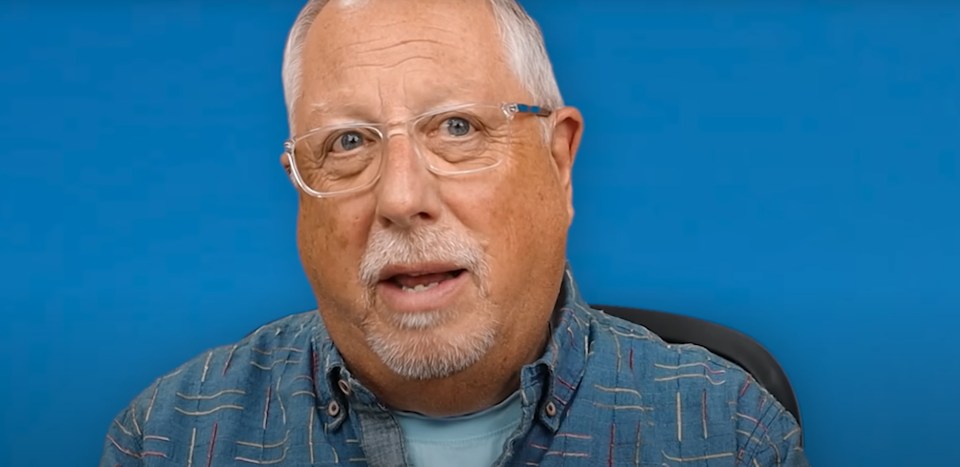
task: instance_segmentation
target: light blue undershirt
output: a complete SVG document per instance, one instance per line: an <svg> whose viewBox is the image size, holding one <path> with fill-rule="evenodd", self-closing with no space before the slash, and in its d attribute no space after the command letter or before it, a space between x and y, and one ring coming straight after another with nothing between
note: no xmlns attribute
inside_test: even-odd
<svg viewBox="0 0 960 467"><path fill-rule="evenodd" d="M521 418L521 401L518 391L495 406L473 414L455 417L434 418L410 412L393 411L393 413L402 428L409 464L418 467L448 466L455 465L459 467L490 467L499 457L504 450L506 440L519 425Z"/></svg>

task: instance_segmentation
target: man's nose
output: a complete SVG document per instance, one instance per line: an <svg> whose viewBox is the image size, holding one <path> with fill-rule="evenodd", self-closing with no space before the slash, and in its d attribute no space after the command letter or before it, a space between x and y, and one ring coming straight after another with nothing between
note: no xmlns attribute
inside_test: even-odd
<svg viewBox="0 0 960 467"><path fill-rule="evenodd" d="M402 133L391 133L386 136L380 179L375 191L377 198L377 215L381 222L392 224L402 228L409 228L421 223L433 222L438 218L442 205L437 185L437 178L430 172L418 153L414 141L410 135Z"/></svg>

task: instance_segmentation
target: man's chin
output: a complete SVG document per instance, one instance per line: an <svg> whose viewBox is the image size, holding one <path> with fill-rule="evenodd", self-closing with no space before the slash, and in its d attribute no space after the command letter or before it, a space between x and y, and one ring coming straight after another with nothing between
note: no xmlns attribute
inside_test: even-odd
<svg viewBox="0 0 960 467"><path fill-rule="evenodd" d="M428 311L415 313L401 313L393 311L387 311L387 318L390 322L398 331L405 332L425 332L442 327L445 322L449 321L451 311L447 310L432 310Z"/></svg>
<svg viewBox="0 0 960 467"><path fill-rule="evenodd" d="M429 380L445 378L464 371L484 358L492 348L496 340L494 328L490 326L466 331L441 323L406 322L403 327L387 325L393 329L368 329L367 340L369 346L385 365L401 377L412 380ZM427 313L415 316L427 316ZM414 318L404 317L408 321Z"/></svg>

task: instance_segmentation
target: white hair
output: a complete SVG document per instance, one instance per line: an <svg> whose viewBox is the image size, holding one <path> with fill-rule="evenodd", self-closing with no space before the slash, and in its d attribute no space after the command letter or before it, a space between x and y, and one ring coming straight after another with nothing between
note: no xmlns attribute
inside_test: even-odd
<svg viewBox="0 0 960 467"><path fill-rule="evenodd" d="M538 25L515 0L488 0L492 7L508 63L511 70L534 101L529 103L555 109L563 106L563 102L546 49L542 33ZM283 59L282 78L291 135L294 127L293 108L301 96L302 64L302 53L307 35L314 20L329 0L308 0L295 21L288 36Z"/></svg>
<svg viewBox="0 0 960 467"><path fill-rule="evenodd" d="M406 379L426 380L446 377L466 369L484 357L496 343L500 322L496 319L498 306L489 298L489 267L481 244L465 231L433 224L408 231L378 229L371 233L360 266L359 279L365 290L361 303L362 307L369 311L361 325L370 348L386 366ZM376 290L386 267L399 264L423 264L432 262L468 270L477 287L479 295L476 305L468 309L454 307L410 314L387 311ZM463 319L466 314L472 326L468 332L451 332L447 323L452 320Z"/></svg>

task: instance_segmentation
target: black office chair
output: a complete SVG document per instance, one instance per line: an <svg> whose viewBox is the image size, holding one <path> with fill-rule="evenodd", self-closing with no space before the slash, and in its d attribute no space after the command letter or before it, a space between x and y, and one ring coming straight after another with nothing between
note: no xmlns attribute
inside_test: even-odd
<svg viewBox="0 0 960 467"><path fill-rule="evenodd" d="M600 305L591 306L609 314L644 326L667 342L680 344L687 343L699 345L737 364L748 372L765 388L801 423L800 411L797 400L786 374L776 360L765 348L752 338L736 330L708 321L692 317L663 312L634 308Z"/></svg>

